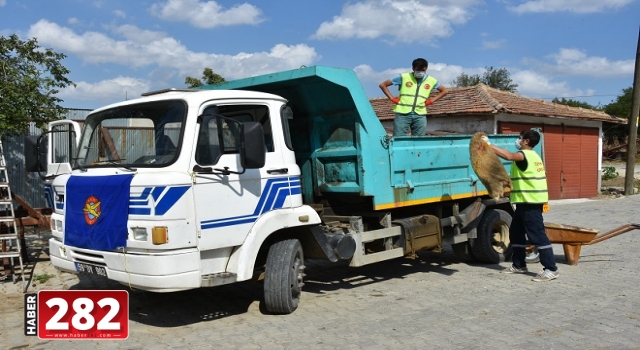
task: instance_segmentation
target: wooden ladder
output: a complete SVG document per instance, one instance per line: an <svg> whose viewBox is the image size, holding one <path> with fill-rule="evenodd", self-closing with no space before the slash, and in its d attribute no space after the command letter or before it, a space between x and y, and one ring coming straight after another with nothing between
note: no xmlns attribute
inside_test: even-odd
<svg viewBox="0 0 640 350"><path fill-rule="evenodd" d="M25 285L24 268L22 256L22 249L15 220L15 215L12 196L10 188L8 175L4 152L2 145L2 141L0 139L0 226L3 230L0 230L0 237L1 247L0 256L5 267L4 274L0 278L5 279L8 277L8 272L11 271L13 282L17 283L14 259L17 258L20 265L20 275L22 282L22 291L26 292Z"/></svg>

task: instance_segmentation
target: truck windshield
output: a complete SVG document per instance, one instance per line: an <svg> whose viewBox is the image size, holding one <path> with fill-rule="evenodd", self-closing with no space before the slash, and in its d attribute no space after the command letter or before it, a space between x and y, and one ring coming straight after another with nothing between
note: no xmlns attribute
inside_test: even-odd
<svg viewBox="0 0 640 350"><path fill-rule="evenodd" d="M178 157L181 144L187 109L186 104L180 100L168 100L117 107L89 115L84 125L77 157L73 168L108 167L161 167L173 163Z"/></svg>

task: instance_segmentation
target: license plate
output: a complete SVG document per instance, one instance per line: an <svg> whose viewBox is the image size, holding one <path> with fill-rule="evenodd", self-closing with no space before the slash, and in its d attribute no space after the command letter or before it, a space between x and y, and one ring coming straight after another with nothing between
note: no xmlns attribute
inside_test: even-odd
<svg viewBox="0 0 640 350"><path fill-rule="evenodd" d="M87 264L83 263L75 262L76 271L80 273L97 275L107 277L106 269L103 267L95 265Z"/></svg>

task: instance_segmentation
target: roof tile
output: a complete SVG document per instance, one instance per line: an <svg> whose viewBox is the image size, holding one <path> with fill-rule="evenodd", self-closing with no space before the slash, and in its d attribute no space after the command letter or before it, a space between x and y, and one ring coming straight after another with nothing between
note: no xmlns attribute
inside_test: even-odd
<svg viewBox="0 0 640 350"><path fill-rule="evenodd" d="M474 86L449 88L449 93L429 107L429 115L434 116L500 113L562 118L584 119L617 123L627 123L624 119L613 117L603 112L590 109L569 106L526 97L513 93L496 89L483 84L479 84ZM369 99L379 120L394 120L393 103L385 97Z"/></svg>

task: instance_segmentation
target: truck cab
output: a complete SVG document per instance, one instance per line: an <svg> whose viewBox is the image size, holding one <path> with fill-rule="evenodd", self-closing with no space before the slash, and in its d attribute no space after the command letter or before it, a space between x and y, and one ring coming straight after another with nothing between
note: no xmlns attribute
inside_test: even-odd
<svg viewBox="0 0 640 350"><path fill-rule="evenodd" d="M136 288L165 292L252 278L253 263L229 264L249 234L256 234L260 219L285 223L294 220L300 226L299 216L305 216L305 226L321 222L313 209L301 206L300 171L283 128L290 111L281 97L260 92L188 91L167 90L148 94L142 98L98 109L88 116L80 132L72 122L57 122L51 125L49 163L46 176L54 177L50 184L53 201L51 258L54 265L69 272L95 272ZM80 135L75 142L67 142L74 135Z"/></svg>

